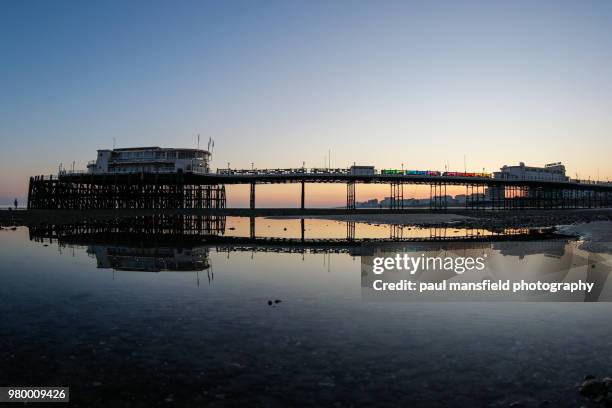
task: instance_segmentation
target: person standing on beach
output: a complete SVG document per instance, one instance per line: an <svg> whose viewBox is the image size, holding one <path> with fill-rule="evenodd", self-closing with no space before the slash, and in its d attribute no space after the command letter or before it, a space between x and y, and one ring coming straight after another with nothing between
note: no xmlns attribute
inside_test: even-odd
<svg viewBox="0 0 612 408"><path fill-rule="evenodd" d="M18 202L17 198L15 198L14 203L15 210L16 210L18 206Z"/></svg>

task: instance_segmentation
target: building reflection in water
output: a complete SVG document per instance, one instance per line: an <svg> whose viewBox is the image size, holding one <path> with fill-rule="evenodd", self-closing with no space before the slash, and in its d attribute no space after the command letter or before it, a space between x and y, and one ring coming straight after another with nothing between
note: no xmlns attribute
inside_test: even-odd
<svg viewBox="0 0 612 408"><path fill-rule="evenodd" d="M209 253L209 249L201 247L187 248L158 247L150 248L102 245L98 244L88 246L87 253L94 255L97 261L97 267L101 268L125 271L143 271L150 272L173 271L203 271L210 268Z"/></svg>

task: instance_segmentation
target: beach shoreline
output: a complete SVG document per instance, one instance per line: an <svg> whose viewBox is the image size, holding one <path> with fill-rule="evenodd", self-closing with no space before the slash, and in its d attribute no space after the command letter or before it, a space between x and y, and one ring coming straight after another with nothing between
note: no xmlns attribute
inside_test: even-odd
<svg viewBox="0 0 612 408"><path fill-rule="evenodd" d="M442 227L446 226L476 228L536 228L604 221L612 221L612 209L525 210L505 211L473 211L462 209L450 209L446 211L432 211L424 209L386 210L359 210L333 209L263 208L254 210L243 208L224 208L222 209L133 209L67 210L0 210L0 226L24 226L46 224L62 224L94 219L98 220L146 216L178 216L182 215L199 216L269 217L279 219L295 219L306 218L361 222L377 224L407 225L425 227Z"/></svg>

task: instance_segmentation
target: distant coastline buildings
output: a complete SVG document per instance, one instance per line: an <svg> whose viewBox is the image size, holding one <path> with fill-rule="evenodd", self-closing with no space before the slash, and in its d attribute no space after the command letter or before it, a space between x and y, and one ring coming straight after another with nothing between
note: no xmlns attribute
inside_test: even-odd
<svg viewBox="0 0 612 408"><path fill-rule="evenodd" d="M449 207L464 207L468 201L482 201L486 200L486 194L479 193L481 194L473 193L475 194L459 194L455 196L448 195L444 196L436 196L435 198L445 200ZM391 197L386 197L381 200L376 199L376 198L361 202L356 202L356 208L387 208L391 207L392 201ZM404 199L400 205L403 207L428 207L430 204L430 198L424 198L418 199L416 198L411 198L407 199Z"/></svg>

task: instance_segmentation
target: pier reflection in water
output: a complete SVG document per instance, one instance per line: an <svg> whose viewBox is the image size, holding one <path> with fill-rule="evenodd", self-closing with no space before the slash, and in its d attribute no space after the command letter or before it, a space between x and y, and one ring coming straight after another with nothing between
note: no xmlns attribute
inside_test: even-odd
<svg viewBox="0 0 612 408"><path fill-rule="evenodd" d="M334 406L506 406L519 399L549 400L556 406L576 406L575 383L586 371L604 375L612 364L610 304L544 303L427 303L385 302L363 296L363 260L381 251L424 251L464 254L496 253L510 263L495 266L500 273L526 273L548 262L565 265L569 247L577 244L565 238L550 240L547 231L473 231L451 228L445 231L408 227L392 232L394 227L356 223L353 227L345 222L305 219L302 239L302 220L255 219L255 236L251 236L250 218L114 220L67 226L42 226L0 231L0 242L4 265L0 271L0 313L18 318L2 321L2 335L0 383L71 385L71 397L85 406L100 406L111 391L118 407L135 398L148 406L163 404L232 406L249 403L264 406ZM197 274L212 273L211 285L194 285ZM590 263L595 254L573 250ZM587 265L576 265L583 272Z"/></svg>
<svg viewBox="0 0 612 408"><path fill-rule="evenodd" d="M273 219L269 218L180 215L162 215L99 220L90 220L72 224L50 225L42 224L30 228L30 238L36 241L47 240L51 242L56 240L61 244L71 243L119 240L125 242L131 241L152 244L171 241L177 246L199 243L225 245L246 243L261 244L269 243L281 247L285 244L289 246L318 247L354 247L366 243L438 241L476 241L542 239L551 237L552 229L509 228L497 230L467 228L439 227L427 228L398 225L371 224L360 222L317 219Z"/></svg>
<svg viewBox="0 0 612 408"><path fill-rule="evenodd" d="M174 271L206 271L209 284L211 266L210 253L255 252L315 254L345 253L361 259L361 283L364 297L373 300L380 298L406 300L406 294L401 292L382 293L372 290L372 285L380 276L372 273L372 262L375 257L385 257L406 254L412 257L463 258L482 258L487 260L486 268L478 272L471 271L460 274L441 268L425 271L421 270L414 274L408 271L388 271L385 277L394 280L409 279L426 282L480 282L486 279L495 280L560 282L581 280L595 285L591 293L578 292L567 295L559 293L554 296L529 293L518 296L451 296L447 293L417 297L412 300L516 300L583 301L612 300L612 285L607 284L611 267L607 263L609 257L579 251L575 241L553 236L549 230L510 229L499 231L447 228L420 228L393 225L389 226L364 224L357 228L354 222L343 222L324 220L309 220L322 231L319 237L305 238L306 220L259 219L267 236L245 236L245 220L237 218L214 217L174 216L115 220L102 223L92 222L73 225L40 227L31 229L31 239L42 242L57 239L60 246L85 246L88 254L95 256L97 267L117 271L144 271L151 272ZM349 237L339 238L343 230L349 231ZM253 220L249 220L249 230L252 231ZM326 258L328 269L330 260Z"/></svg>
<svg viewBox="0 0 612 408"><path fill-rule="evenodd" d="M485 245L475 243L497 240L531 240L551 237L551 230L507 229L496 231L481 229L449 228L424 228L395 225L385 225L325 220L308 220L308 228L305 220L262 219L215 216L169 216L165 215L114 219L101 221L91 220L75 224L59 225L39 225L29 229L30 239L36 242L57 242L60 247L71 246L87 246L87 253L96 256L98 268L152 272L169 271L202 271L210 268L209 251L212 247L218 252L246 251L259 252L314 253L348 253L354 256L371 254L380 249L404 248L401 244L411 242L449 242L444 248L451 249L457 245L471 247L483 249ZM255 234L257 223L266 235L262 236Z"/></svg>

